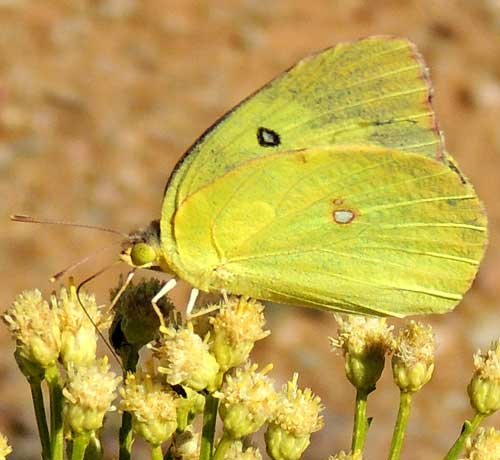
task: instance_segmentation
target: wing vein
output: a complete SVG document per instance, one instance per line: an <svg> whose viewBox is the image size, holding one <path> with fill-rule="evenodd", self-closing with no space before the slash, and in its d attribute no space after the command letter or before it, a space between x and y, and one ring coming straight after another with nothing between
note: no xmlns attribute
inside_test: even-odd
<svg viewBox="0 0 500 460"><path fill-rule="evenodd" d="M257 254L250 256L232 258L227 260L227 264L270 258L288 256L301 255L307 253L322 252L330 254L338 255L350 258L385 264L401 267L406 267L403 265L391 262L386 259L379 259L371 257L361 256L356 256L353 252L347 253L324 248L308 248L295 251L287 251L261 254ZM422 251L413 251L401 248L393 247L389 246L382 249L400 252L404 252L418 255L422 255L450 260L467 263L474 265L478 265L480 260L478 260L441 253ZM359 246L356 249L368 248L373 249L381 249L381 246L370 247L364 246Z"/></svg>
<svg viewBox="0 0 500 460"><path fill-rule="evenodd" d="M342 275L337 273L320 271L318 270L311 270L306 273L311 273L341 280L358 285L363 285L378 289L387 289L419 293L450 300L459 300L463 297L461 295L435 289L430 289L419 286L386 284L378 282L371 282L364 279ZM258 277L247 271L242 271L237 274L241 274L244 273L245 278L252 278L262 282L262 278ZM305 286L301 286L301 288L308 288ZM293 276L288 278L293 280Z"/></svg>
<svg viewBox="0 0 500 460"><path fill-rule="evenodd" d="M433 223L431 222L427 223L424 222L420 223L412 223L398 224L384 225L380 225L380 228L388 229L389 228L400 228L423 227L442 227L457 228L461 228L479 231L484 232L486 231L486 227L482 226L454 223Z"/></svg>
<svg viewBox="0 0 500 460"><path fill-rule="evenodd" d="M391 209L401 207L410 206L414 204L426 203L443 201L452 200L461 200L476 199L476 196L471 194L472 195L447 196L427 198L424 198L416 200L412 200L404 201L381 205L373 206L362 210L364 215L368 214L373 211L378 211L384 209Z"/></svg>

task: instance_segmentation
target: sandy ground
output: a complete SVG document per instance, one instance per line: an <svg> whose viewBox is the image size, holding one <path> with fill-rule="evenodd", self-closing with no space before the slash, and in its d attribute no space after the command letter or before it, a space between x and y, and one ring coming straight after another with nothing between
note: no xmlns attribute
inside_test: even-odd
<svg viewBox="0 0 500 460"><path fill-rule="evenodd" d="M164 184L176 160L203 130L238 101L304 55L339 42L379 33L406 36L418 44L430 67L435 88L435 107L450 150L476 187L489 212L490 245L480 273L471 291L456 311L445 316L425 319L435 327L438 343L435 378L416 399L404 452L405 460L441 458L457 434L464 418L470 415L465 389L472 370L471 352L500 336L500 129L500 3L496 0L444 0L398 1L364 0L252 1L86 0L62 1L0 0L0 259L1 280L0 304L4 309L21 289L37 287L49 293L48 277L71 262L117 240L108 234L62 227L21 225L8 222L8 214L15 212L105 226L128 231L158 217ZM276 380L281 383L297 370L302 384L311 386L325 401L326 428L315 436L305 459L327 459L330 454L349 447L352 418L353 392L343 377L341 358L329 352L327 336L334 333L334 322L328 314L276 306L267 310L272 336L258 346L255 359L261 363L274 362ZM13 346L2 327L0 337L4 358L0 367L0 430L8 435L16 449L11 458L36 459L37 443L28 387L20 378L11 355ZM397 393L387 371L368 408L375 419L368 439L367 457L373 460L385 458L397 404ZM107 289L116 283L117 270L99 278L92 286L102 301L107 301ZM114 248L77 273L82 278L114 258ZM176 295L179 302L184 298L185 289ZM488 423L499 425L498 415Z"/></svg>

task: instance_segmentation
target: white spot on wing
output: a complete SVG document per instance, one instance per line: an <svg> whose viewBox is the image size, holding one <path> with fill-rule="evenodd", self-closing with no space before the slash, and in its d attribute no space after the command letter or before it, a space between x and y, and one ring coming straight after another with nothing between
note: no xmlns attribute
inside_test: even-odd
<svg viewBox="0 0 500 460"><path fill-rule="evenodd" d="M355 216L353 212L350 210L336 210L333 212L333 216L336 223L341 224L345 224L349 223L353 220Z"/></svg>

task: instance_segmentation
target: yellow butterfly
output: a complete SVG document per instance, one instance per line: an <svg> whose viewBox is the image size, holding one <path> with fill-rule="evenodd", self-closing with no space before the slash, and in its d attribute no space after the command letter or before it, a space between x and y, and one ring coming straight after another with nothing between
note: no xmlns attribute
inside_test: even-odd
<svg viewBox="0 0 500 460"><path fill-rule="evenodd" d="M154 221L145 230L133 233L122 257L135 267L153 267L175 275L200 290L229 292L266 300L346 312L401 316L424 313L443 313L453 308L470 286L484 252L487 238L485 213L475 191L446 152L431 104L431 87L425 64L413 44L402 38L374 37L330 48L302 60L224 115L198 139L177 165L166 185L160 221ZM174 286L169 282L156 299Z"/></svg>

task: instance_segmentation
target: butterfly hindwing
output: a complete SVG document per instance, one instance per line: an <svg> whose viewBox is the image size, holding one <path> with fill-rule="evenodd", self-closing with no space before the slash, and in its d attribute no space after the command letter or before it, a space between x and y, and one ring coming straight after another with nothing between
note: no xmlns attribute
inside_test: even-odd
<svg viewBox="0 0 500 460"><path fill-rule="evenodd" d="M374 147L353 146L302 149L298 151L283 152L249 161L216 179L187 198L177 212L173 221L177 244L176 267L181 276L195 286L210 290L225 290L268 300L348 311L398 315L447 311L457 303L472 281L483 253L486 239L485 218L479 201L472 187L447 165L421 155Z"/></svg>

